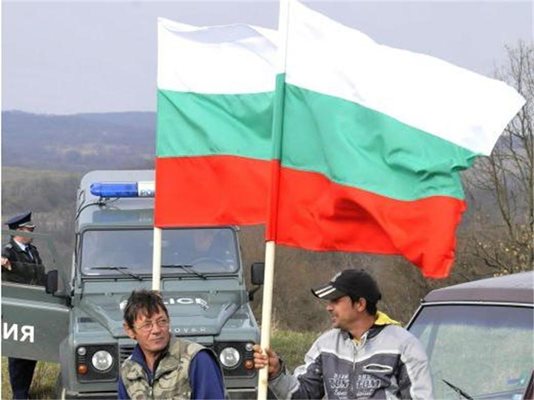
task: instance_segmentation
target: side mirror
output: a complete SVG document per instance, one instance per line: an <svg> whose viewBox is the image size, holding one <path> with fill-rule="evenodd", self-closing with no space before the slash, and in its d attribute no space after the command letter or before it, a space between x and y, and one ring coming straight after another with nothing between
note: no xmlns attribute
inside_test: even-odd
<svg viewBox="0 0 534 400"><path fill-rule="evenodd" d="M49 294L53 294L57 292L58 288L58 280L59 276L58 274L58 270L52 270L48 272L47 271L46 277L45 292Z"/></svg>
<svg viewBox="0 0 534 400"><path fill-rule="evenodd" d="M257 286L248 292L249 301L253 301L255 292L257 292L264 283L264 262L258 262L251 265L251 281L253 285Z"/></svg>
<svg viewBox="0 0 534 400"><path fill-rule="evenodd" d="M264 262L256 262L251 265L251 280L252 284L257 285L263 285L264 281L264 270L265 266Z"/></svg>

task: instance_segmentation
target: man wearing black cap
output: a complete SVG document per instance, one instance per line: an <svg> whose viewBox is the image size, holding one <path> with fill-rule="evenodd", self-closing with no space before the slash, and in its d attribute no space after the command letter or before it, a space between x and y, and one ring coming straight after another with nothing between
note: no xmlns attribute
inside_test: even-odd
<svg viewBox="0 0 534 400"><path fill-rule="evenodd" d="M348 269L334 276L330 282L312 290L314 296L328 301L326 308L330 315L333 328L320 336L314 343L305 357L305 365L298 367L293 375L288 374L281 360L275 352L269 349L264 354L258 344L254 348L254 359L256 369L268 366L269 378L269 387L277 398L306 399L382 399L391 398L414 399L432 399L432 384L426 354L418 339L382 312L377 311L376 305L381 298L381 293L374 279L364 270Z"/></svg>
<svg viewBox="0 0 534 400"><path fill-rule="evenodd" d="M37 248L32 244L32 237L24 236L23 232L32 232L36 226L31 222L31 212L26 212L15 216L6 222L10 230L20 231L21 235L13 235L8 243L3 247L1 256L2 276L2 280L21 284L40 285L44 285L45 281L45 276L44 267ZM28 399L29 393L34 371L36 365L36 361L16 358L8 358L10 381L14 399Z"/></svg>

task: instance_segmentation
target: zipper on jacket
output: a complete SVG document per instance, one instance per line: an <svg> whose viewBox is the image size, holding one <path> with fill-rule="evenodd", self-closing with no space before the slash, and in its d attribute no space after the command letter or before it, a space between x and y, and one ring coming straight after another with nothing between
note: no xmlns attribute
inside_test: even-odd
<svg viewBox="0 0 534 400"><path fill-rule="evenodd" d="M148 397L149 399L153 399L153 390L155 378L155 374L154 374L150 372L148 375L148 384L149 382Z"/></svg>
<svg viewBox="0 0 534 400"><path fill-rule="evenodd" d="M350 339L351 342L353 347L353 371L354 373L355 369L356 360L359 348L363 348L365 345L367 338L367 337L369 330L362 335L360 339L359 344L353 339Z"/></svg>
<svg viewBox="0 0 534 400"><path fill-rule="evenodd" d="M355 371L355 367L357 355L358 351L356 343L355 344L354 340L351 340L351 341L353 348L353 372Z"/></svg>

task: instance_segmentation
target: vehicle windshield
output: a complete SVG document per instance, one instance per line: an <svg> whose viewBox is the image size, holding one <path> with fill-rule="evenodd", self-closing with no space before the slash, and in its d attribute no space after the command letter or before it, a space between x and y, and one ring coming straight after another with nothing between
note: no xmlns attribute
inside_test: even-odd
<svg viewBox="0 0 534 400"><path fill-rule="evenodd" d="M534 366L533 331L533 311L531 307L476 305L437 305L424 307L410 327L409 330L419 338L425 347L429 358L433 381L435 398L444 399L456 399L463 398L446 381L475 399L515 399L520 397L527 385Z"/></svg>
<svg viewBox="0 0 534 400"><path fill-rule="evenodd" d="M200 228L196 229L162 229L162 276L178 273L182 274L235 272L238 268L237 243L234 230L230 228ZM148 229L140 230L125 230L89 230L84 232L81 241L81 271L87 275L115 275L119 273L142 274L152 274L153 240L153 230Z"/></svg>

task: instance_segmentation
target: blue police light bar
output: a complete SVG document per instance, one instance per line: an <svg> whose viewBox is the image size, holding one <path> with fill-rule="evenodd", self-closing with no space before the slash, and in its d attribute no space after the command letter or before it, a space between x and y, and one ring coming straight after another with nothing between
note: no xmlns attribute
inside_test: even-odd
<svg viewBox="0 0 534 400"><path fill-rule="evenodd" d="M155 186L154 181L141 181L137 182L100 182L91 184L90 191L94 196L98 196L104 198L129 197L154 197L155 191Z"/></svg>

